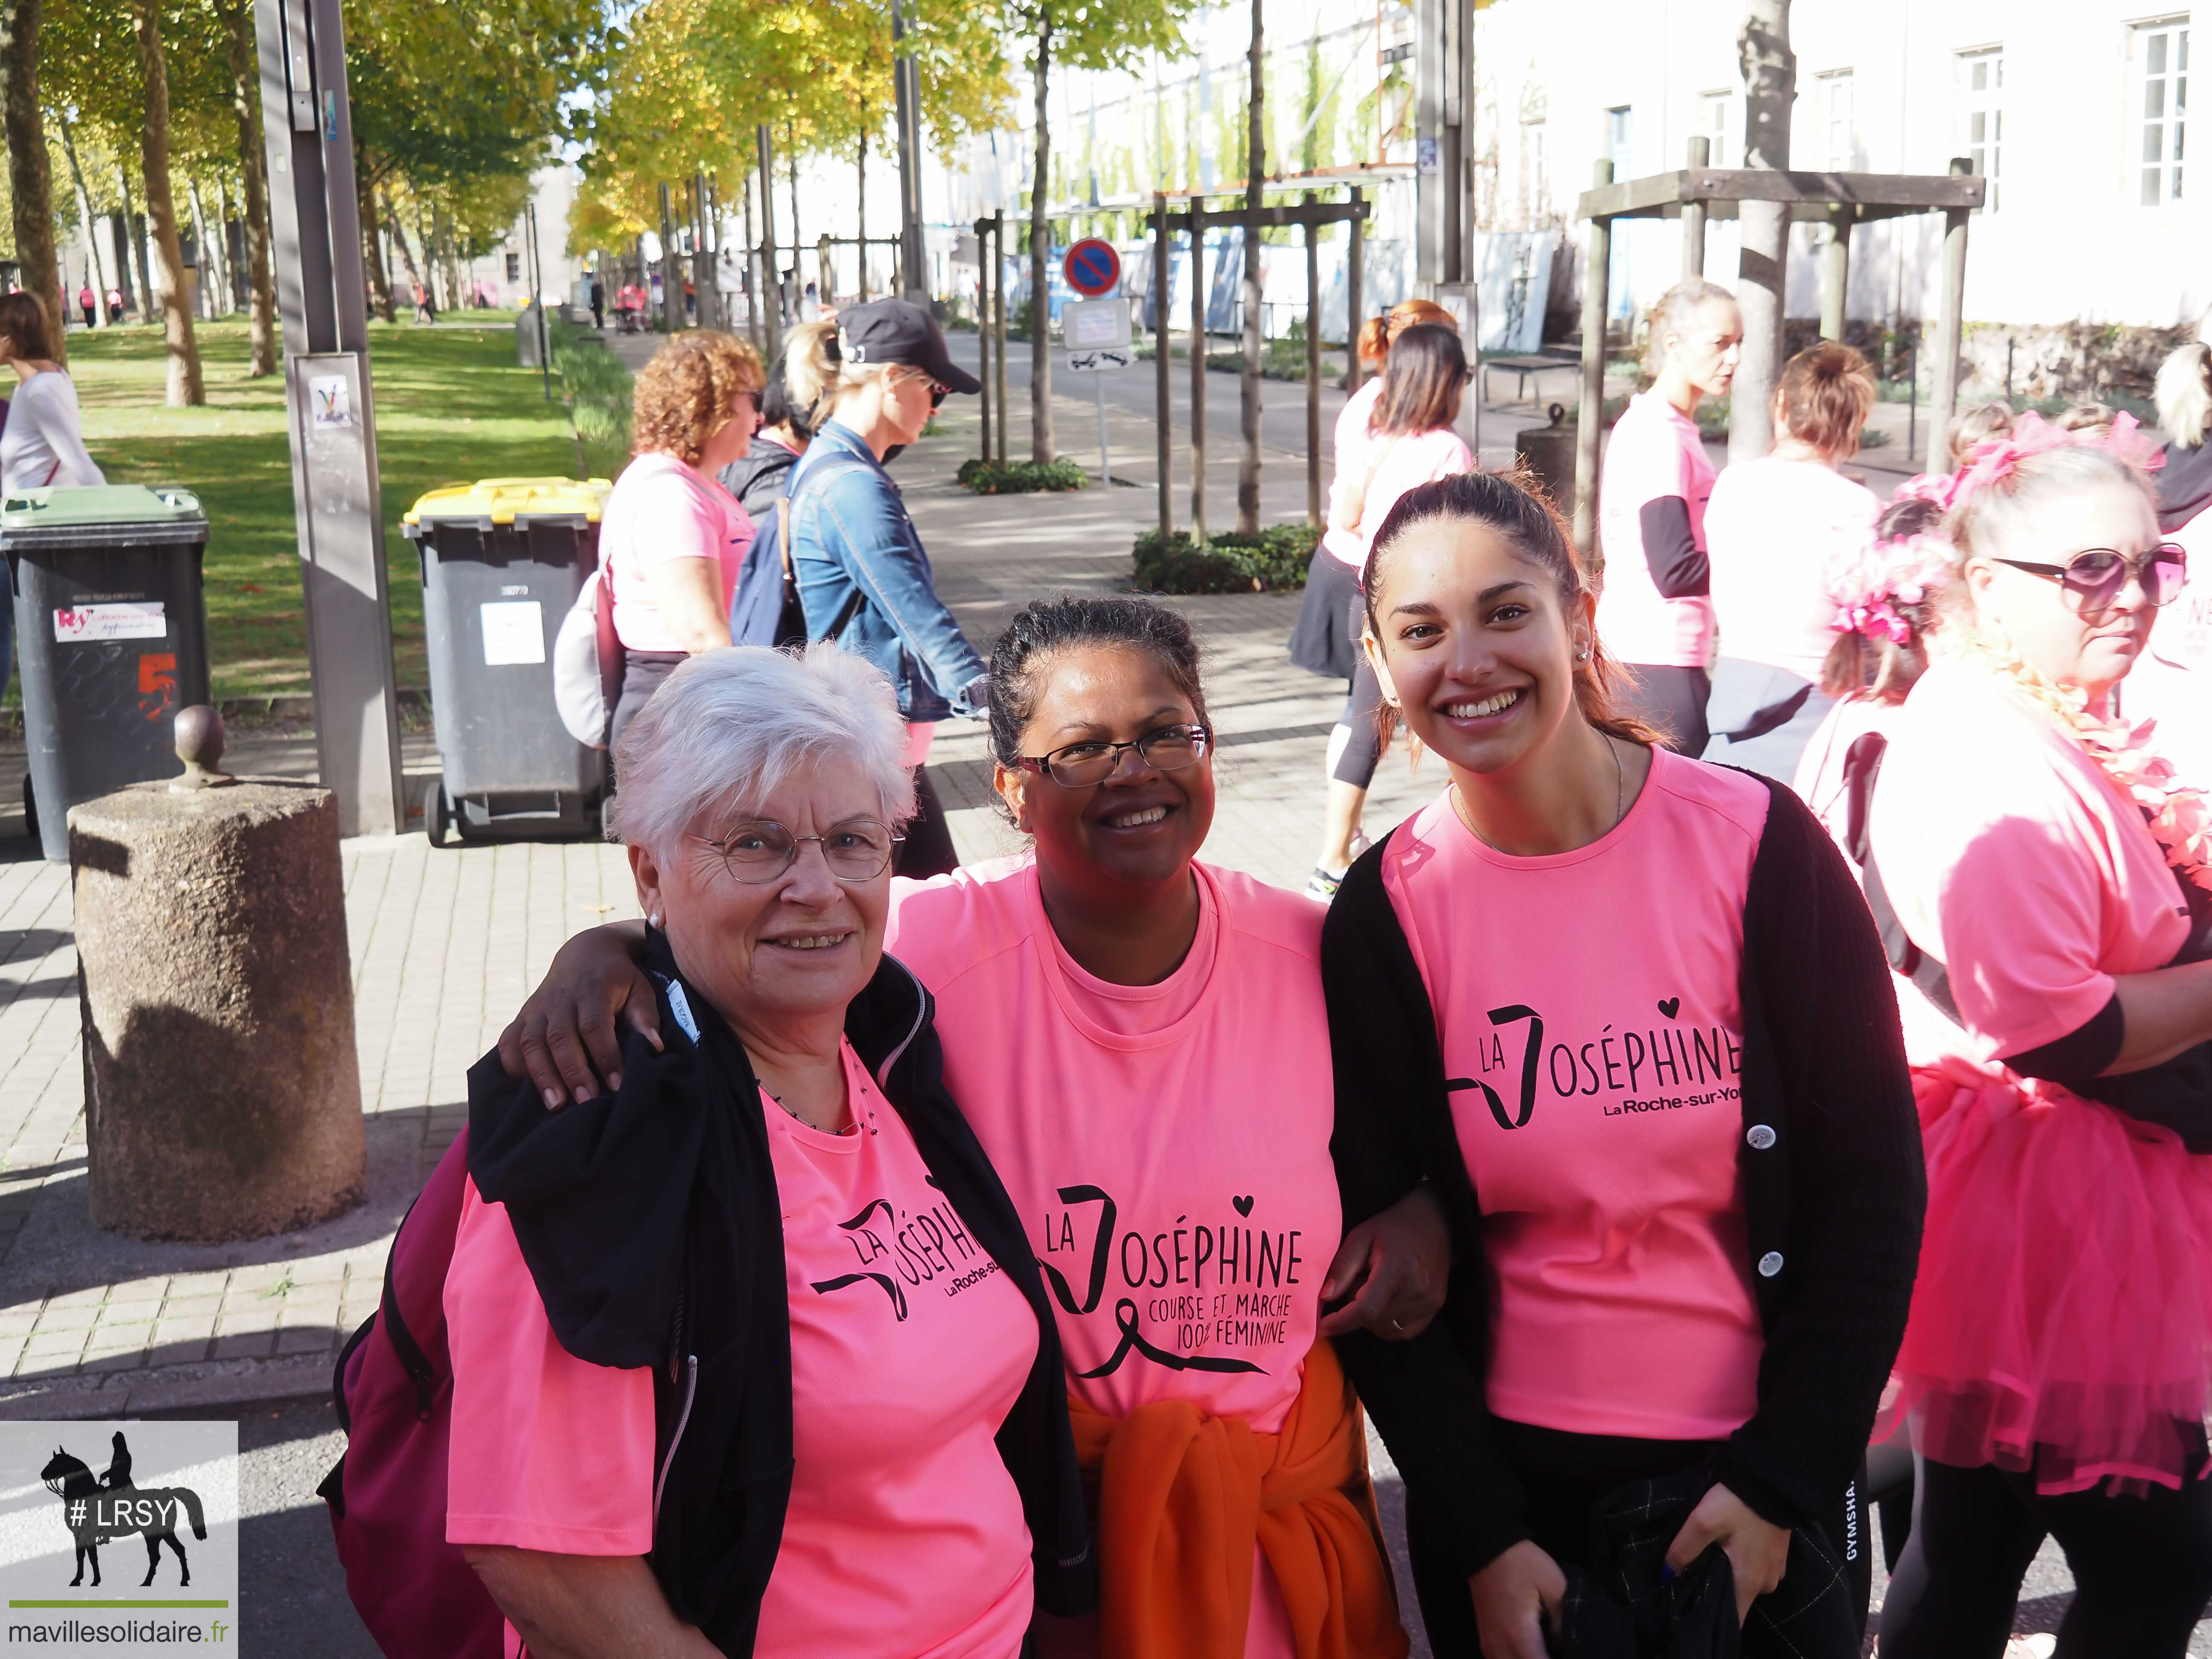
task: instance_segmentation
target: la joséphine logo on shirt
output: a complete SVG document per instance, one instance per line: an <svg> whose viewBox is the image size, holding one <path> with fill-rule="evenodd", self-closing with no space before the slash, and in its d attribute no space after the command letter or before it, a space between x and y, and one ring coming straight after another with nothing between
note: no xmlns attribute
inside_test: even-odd
<svg viewBox="0 0 2212 1659"><path fill-rule="evenodd" d="M1447 1078L1447 1091L1479 1091L1498 1128L1509 1131L1529 1127L1541 1096L1561 1101L1607 1097L1601 1115L1632 1119L1646 1114L1692 1109L1740 1099L1741 1036L1717 1022L1681 1021L1681 998L1669 995L1651 1003L1658 1019L1607 1021L1596 1032L1571 1035L1565 1041L1548 1030L1540 1012L1523 1004L1507 1005L1488 1010L1489 1030L1478 1034L1473 1045L1477 1075Z"/></svg>
<svg viewBox="0 0 2212 1659"><path fill-rule="evenodd" d="M912 1309L908 1292L932 1286L951 1298L1000 1271L999 1266L970 1237L950 1203L940 1201L925 1211L911 1213L896 1209L888 1199L878 1197L836 1228L854 1258L854 1270L809 1283L816 1293L824 1295L872 1284L884 1294L896 1322L906 1322Z"/></svg>

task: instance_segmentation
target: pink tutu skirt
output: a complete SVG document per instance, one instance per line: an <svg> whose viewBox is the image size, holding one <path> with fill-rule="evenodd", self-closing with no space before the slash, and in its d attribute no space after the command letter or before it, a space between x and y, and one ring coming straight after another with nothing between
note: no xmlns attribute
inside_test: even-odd
<svg viewBox="0 0 2212 1659"><path fill-rule="evenodd" d="M1885 1415L1908 1414L1917 1449L1939 1462L2033 1473L2045 1492L2082 1491L2108 1478L2175 1486L2193 1475L2188 1435L2212 1404L2212 1158L2190 1155L2173 1134L2047 1084L2027 1083L2001 1068L1953 1059L1913 1071L1928 1169L1929 1205L1914 1299Z"/></svg>

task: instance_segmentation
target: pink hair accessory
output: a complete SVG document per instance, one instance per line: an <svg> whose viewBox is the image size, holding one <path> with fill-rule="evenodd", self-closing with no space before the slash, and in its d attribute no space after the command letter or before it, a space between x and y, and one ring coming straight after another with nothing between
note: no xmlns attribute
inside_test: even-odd
<svg viewBox="0 0 2212 1659"><path fill-rule="evenodd" d="M1912 638L1915 624L1902 611L1923 605L1943 580L1948 568L1949 546L1939 537L1922 534L1877 544L1831 586L1838 608L1830 625L1835 633L1856 633L1904 646ZM1905 489L1923 482L1917 477Z"/></svg>
<svg viewBox="0 0 2212 1659"><path fill-rule="evenodd" d="M2134 416L2123 412L2116 416L2108 432L2067 431L2030 412L2021 416L2009 434L1984 441L1970 450L1960 471L1950 480L1947 495L1927 495L1950 510L1983 489L2002 480L2031 456L2068 447L2103 447L2129 466L2147 472L2159 469L2164 459L2158 445L2141 430Z"/></svg>

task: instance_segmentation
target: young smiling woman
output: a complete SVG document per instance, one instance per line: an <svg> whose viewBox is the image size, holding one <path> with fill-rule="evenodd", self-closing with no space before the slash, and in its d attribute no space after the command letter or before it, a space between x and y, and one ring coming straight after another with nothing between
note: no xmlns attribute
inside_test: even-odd
<svg viewBox="0 0 2212 1659"><path fill-rule="evenodd" d="M1041 1622L1038 1651L1133 1659L1199 1652L1219 1659L1395 1659L1406 1650L1373 1508L1360 1415L1328 1339L1365 1328L1396 1338L1420 1331L1442 1302L1446 1254L1442 1214L1427 1192L1401 1192L1344 1237L1331 1138L1341 1139L1319 967L1321 911L1308 900L1199 860L1214 812L1213 746L1194 635L1176 611L1136 598L1065 598L1025 606L997 643L991 663L990 725L999 797L1030 849L924 883L894 882L884 946L933 993L948 1086L1022 1214L1058 1316L1079 1455L1094 1486L1101 1608L1095 1620ZM617 1059L616 1021L658 1028L650 988L629 957L636 933L605 928L572 941L501 1044L509 1072L534 1077L549 1101L589 1096Z"/></svg>
<svg viewBox="0 0 2212 1659"><path fill-rule="evenodd" d="M1324 926L1323 966L1339 1097L1338 1165L1348 1221L1429 1187L1452 1216L1455 1265L1445 1316L1407 1344L1346 1339L1340 1353L1405 1478L1417 1589L1436 1650L1539 1659L1563 1614L1568 1570L1661 1577L1658 1559L1592 1559L1593 1520L1629 1481L1656 1481L1651 1502L1680 1523L1663 1564L1671 1574L1726 1554L1747 1653L1856 1654L1866 1584L1845 1505L1910 1297L1923 1187L1908 1082L1883 951L1850 873L1818 823L1784 787L1672 754L1613 704L1616 672L1597 640L1592 599L1555 511L1514 479L1475 473L1410 491L1379 531L1368 574L1368 647L1391 708L1450 774L1448 789L1353 866Z"/></svg>

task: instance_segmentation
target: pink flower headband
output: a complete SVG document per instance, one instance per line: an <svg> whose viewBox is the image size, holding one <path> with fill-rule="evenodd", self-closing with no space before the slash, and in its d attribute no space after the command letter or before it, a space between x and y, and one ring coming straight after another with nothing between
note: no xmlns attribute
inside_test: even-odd
<svg viewBox="0 0 2212 1659"><path fill-rule="evenodd" d="M1837 610L1829 626L1838 634L1855 633L1902 646L1911 640L1917 625L1904 611L1924 605L1947 574L1951 549L1938 537L1922 534L1877 544L1836 587ZM1899 494L1909 491L1923 480L1914 479Z"/></svg>
<svg viewBox="0 0 2212 1659"><path fill-rule="evenodd" d="M2030 412L2020 416L2009 434L1985 440L1969 451L1959 472L1948 479L1916 478L1905 488L1949 511L1982 489L2008 477L2026 458L2073 445L2104 448L2128 465L2146 472L2157 470L2165 461L2159 445L2140 430L2135 416L2121 411L2106 432L2065 430Z"/></svg>

